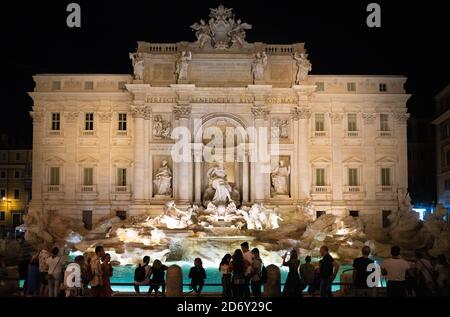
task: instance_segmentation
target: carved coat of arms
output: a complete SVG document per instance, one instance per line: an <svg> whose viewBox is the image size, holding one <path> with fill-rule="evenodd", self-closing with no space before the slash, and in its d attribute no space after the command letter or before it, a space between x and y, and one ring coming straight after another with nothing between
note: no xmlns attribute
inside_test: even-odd
<svg viewBox="0 0 450 317"><path fill-rule="evenodd" d="M224 49L229 48L236 43L242 46L245 42L246 31L252 28L251 24L243 23L239 19L236 21L232 12L233 9L226 8L222 5L219 5L219 7L215 9L210 9L210 19L207 24L204 20L200 20L200 23L195 23L190 27L196 31L197 42L202 49L208 42L212 47L219 49Z"/></svg>

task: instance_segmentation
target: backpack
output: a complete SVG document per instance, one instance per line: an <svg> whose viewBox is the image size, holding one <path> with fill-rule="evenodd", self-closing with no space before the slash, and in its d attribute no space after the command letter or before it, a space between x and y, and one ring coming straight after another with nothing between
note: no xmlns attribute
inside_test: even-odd
<svg viewBox="0 0 450 317"><path fill-rule="evenodd" d="M261 275L260 280L261 284L266 284L267 280L267 270L265 266L263 264L261 270Z"/></svg>
<svg viewBox="0 0 450 317"><path fill-rule="evenodd" d="M146 273L145 269L146 265L142 266L139 263L139 265L135 270L134 276L134 280L138 282L143 282L146 278Z"/></svg>

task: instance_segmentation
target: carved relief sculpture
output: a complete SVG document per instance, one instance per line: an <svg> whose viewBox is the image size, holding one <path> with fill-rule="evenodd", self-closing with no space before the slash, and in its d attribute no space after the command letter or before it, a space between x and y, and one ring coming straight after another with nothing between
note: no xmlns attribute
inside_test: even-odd
<svg viewBox="0 0 450 317"><path fill-rule="evenodd" d="M272 127L271 131L272 139L285 139L289 138L289 121L290 120L277 118L272 120Z"/></svg>
<svg viewBox="0 0 450 317"><path fill-rule="evenodd" d="M226 8L222 5L220 5L215 9L210 9L210 19L207 24L203 19L189 27L196 31L197 43L201 49L208 43L214 48L219 49L227 49L237 43L241 46L245 44L246 30L249 30L253 27L247 23L242 23L239 19L236 21L232 12L233 9Z"/></svg>
<svg viewBox="0 0 450 317"><path fill-rule="evenodd" d="M171 122L168 120L163 119L162 115L155 115L153 121L153 136L158 138L165 139L169 139L171 134Z"/></svg>

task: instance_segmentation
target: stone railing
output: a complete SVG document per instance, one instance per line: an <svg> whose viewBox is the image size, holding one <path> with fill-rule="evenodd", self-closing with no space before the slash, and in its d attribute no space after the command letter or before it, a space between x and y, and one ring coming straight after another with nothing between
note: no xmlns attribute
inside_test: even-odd
<svg viewBox="0 0 450 317"><path fill-rule="evenodd" d="M312 192L315 193L327 193L331 192L331 186L313 186Z"/></svg>
<svg viewBox="0 0 450 317"><path fill-rule="evenodd" d="M363 186L344 186L344 192L349 193L358 193L363 192Z"/></svg>
<svg viewBox="0 0 450 317"><path fill-rule="evenodd" d="M378 136L381 137L391 137L392 135L392 131L378 131Z"/></svg>
<svg viewBox="0 0 450 317"><path fill-rule="evenodd" d="M266 47L266 51L267 53L278 54L287 54L287 55L295 53L294 52L294 47L293 49L292 45L269 45Z"/></svg>
<svg viewBox="0 0 450 317"><path fill-rule="evenodd" d="M63 186L61 185L47 185L46 187L46 191L50 193L55 193L62 192L63 190Z"/></svg>

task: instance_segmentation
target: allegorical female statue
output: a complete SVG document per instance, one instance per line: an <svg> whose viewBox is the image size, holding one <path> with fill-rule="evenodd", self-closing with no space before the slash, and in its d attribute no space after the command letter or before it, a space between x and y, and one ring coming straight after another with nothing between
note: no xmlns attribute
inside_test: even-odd
<svg viewBox="0 0 450 317"><path fill-rule="evenodd" d="M154 186L155 195L159 195L170 196L172 195L172 182L171 184L172 176L172 172L168 166L167 167L168 162L164 159L161 164L161 166L155 173L153 182Z"/></svg>
<svg viewBox="0 0 450 317"><path fill-rule="evenodd" d="M285 166L284 160L280 160L279 165L273 170L271 174L272 190L273 194L278 195L288 195L289 193L289 184L290 166Z"/></svg>
<svg viewBox="0 0 450 317"><path fill-rule="evenodd" d="M252 64L251 68L254 82L258 80L260 80L264 79L264 75L265 69L267 65L268 58L265 52L264 51L262 52L258 52L256 55L255 59Z"/></svg>
<svg viewBox="0 0 450 317"><path fill-rule="evenodd" d="M134 79L137 80L143 80L144 66L144 60L141 53L130 53L129 56L132 62L132 63L134 70Z"/></svg>
<svg viewBox="0 0 450 317"><path fill-rule="evenodd" d="M225 204L232 201L231 194L232 189L227 180L227 175L223 163L218 163L218 165L209 169L207 173L208 178L210 186L215 190L214 196L212 200L214 204Z"/></svg>
<svg viewBox="0 0 450 317"><path fill-rule="evenodd" d="M192 58L192 55L190 51L183 51L176 64L176 70L175 72L177 76L177 83L181 82L179 81L187 80L188 70L189 63Z"/></svg>
<svg viewBox="0 0 450 317"><path fill-rule="evenodd" d="M307 58L305 54L306 53L300 53L296 52L293 57L296 62L297 66L296 82L294 83L298 84L302 81L304 81L307 77L310 70L311 72L312 66L310 62Z"/></svg>

